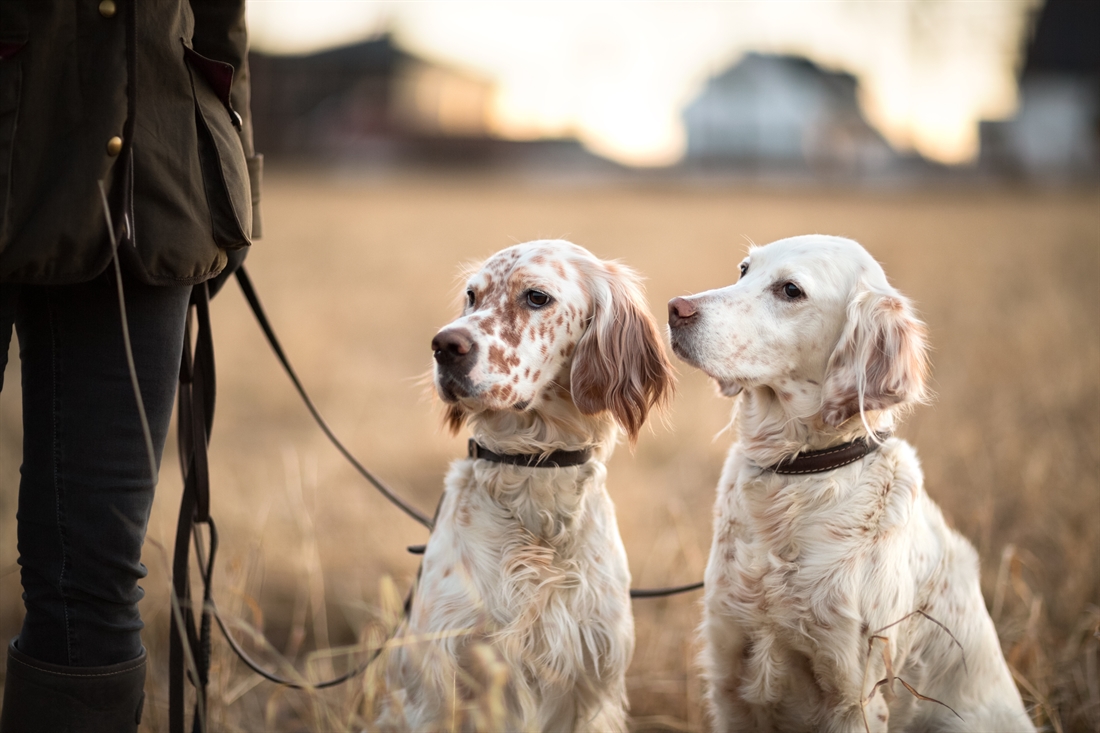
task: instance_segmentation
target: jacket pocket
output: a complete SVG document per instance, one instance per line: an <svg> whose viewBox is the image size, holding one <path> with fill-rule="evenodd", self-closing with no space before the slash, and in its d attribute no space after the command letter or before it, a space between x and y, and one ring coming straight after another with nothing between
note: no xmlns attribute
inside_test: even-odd
<svg viewBox="0 0 1100 733"><path fill-rule="evenodd" d="M237 130L240 120L229 104L229 92L232 84L233 66L204 57L184 45L194 97L200 161L215 243L226 249L236 249L250 245L253 234L252 188L250 184L249 168Z"/></svg>

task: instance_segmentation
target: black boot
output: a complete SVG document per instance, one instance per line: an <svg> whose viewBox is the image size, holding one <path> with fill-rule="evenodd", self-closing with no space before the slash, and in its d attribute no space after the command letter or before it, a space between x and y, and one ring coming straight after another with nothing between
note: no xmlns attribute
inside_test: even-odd
<svg viewBox="0 0 1100 733"><path fill-rule="evenodd" d="M72 667L49 664L31 658L18 650L15 637L9 645L3 705L0 715L0 733L136 733L142 714L146 668L146 653L131 661L103 667Z"/></svg>

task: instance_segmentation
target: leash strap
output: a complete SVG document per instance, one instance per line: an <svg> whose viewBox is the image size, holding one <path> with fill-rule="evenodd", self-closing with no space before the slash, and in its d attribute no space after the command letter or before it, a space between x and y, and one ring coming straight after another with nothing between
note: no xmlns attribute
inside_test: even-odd
<svg viewBox="0 0 1100 733"><path fill-rule="evenodd" d="M310 413L321 429L342 455L356 468L358 472L392 503L420 524L430 530L433 528L433 521L422 512L406 502L358 461L336 436L322 416L305 390L295 371L290 364L261 305L243 263L235 273L239 285L270 346L291 380Z"/></svg>
<svg viewBox="0 0 1100 733"><path fill-rule="evenodd" d="M676 586L648 589L630 589L630 597L633 599L643 599L665 597L676 595L700 589L704 587L704 581L698 581L693 583Z"/></svg>
<svg viewBox="0 0 1100 733"><path fill-rule="evenodd" d="M381 651L381 646L364 662L338 677L312 684L284 677L266 670L247 653L233 637L217 608L212 595L212 575L218 544L218 533L210 512L209 468L206 450L212 429L216 389L212 333L209 315L209 292L205 283L195 287L189 308L179 386L179 451L184 480L184 489L177 529L173 567L173 584L184 628L181 635L178 623L173 622L170 649L170 733L184 733L184 676L191 680L197 691L193 733L205 732L206 691L211 658L211 622L216 622L231 648L246 666L269 681L296 689L323 689L340 684L364 671ZM204 591L201 617L196 631L189 579L189 543L193 536ZM207 524L209 535L209 554L204 556L199 528L200 524ZM191 306L197 322L196 341L193 358L191 351Z"/></svg>
<svg viewBox="0 0 1100 733"><path fill-rule="evenodd" d="M184 485L174 547L172 578L175 601L179 607L172 617L169 653L169 733L185 733L184 678L188 678L197 691L192 730L198 733L205 731L206 692L211 654L211 626L210 611L212 571L217 547L217 534L210 516L209 470L207 448L213 421L216 387L207 285L203 283L193 288L186 321L178 397L178 444ZM200 523L210 527L210 551L202 573L204 588L202 610L197 628L191 595L189 553L191 539ZM192 315L197 322L194 351L191 345Z"/></svg>

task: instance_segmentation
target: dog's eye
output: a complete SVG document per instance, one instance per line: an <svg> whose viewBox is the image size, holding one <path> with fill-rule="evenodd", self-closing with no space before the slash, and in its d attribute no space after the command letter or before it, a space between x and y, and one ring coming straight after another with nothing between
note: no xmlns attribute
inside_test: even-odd
<svg viewBox="0 0 1100 733"><path fill-rule="evenodd" d="M803 291L798 286L791 282L788 282L783 285L782 289L785 296L792 300L797 299L803 296Z"/></svg>
<svg viewBox="0 0 1100 733"><path fill-rule="evenodd" d="M472 289L468 289L466 292L466 301L467 307L474 307L476 300L476 295Z"/></svg>
<svg viewBox="0 0 1100 733"><path fill-rule="evenodd" d="M529 307L536 309L546 306L551 300L550 296L540 291L534 290L528 290L526 293L526 302Z"/></svg>
<svg viewBox="0 0 1100 733"><path fill-rule="evenodd" d="M749 262L742 262L740 265L740 274L743 278L747 273L749 269Z"/></svg>

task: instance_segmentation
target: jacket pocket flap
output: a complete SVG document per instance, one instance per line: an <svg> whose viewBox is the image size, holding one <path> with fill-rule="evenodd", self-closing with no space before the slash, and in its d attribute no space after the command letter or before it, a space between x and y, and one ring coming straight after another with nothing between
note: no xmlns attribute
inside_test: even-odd
<svg viewBox="0 0 1100 733"><path fill-rule="evenodd" d="M208 58L198 53L191 48L185 45L184 49L185 57L192 68L198 71L203 77L230 114L235 126L240 128L240 117L232 107L231 96L234 73L234 69L231 64Z"/></svg>
<svg viewBox="0 0 1100 733"><path fill-rule="evenodd" d="M199 127L199 153L213 228L214 241L221 247L232 249L250 245L252 233L252 194L247 163L240 138L235 127L239 119L225 103L223 98L203 69L216 69L221 63L203 57L184 46L189 68L198 73L192 73L192 86L196 107L196 120ZM217 83L232 82L232 67L226 64L229 68L229 74L218 72L215 76ZM197 59L210 64L196 63Z"/></svg>

